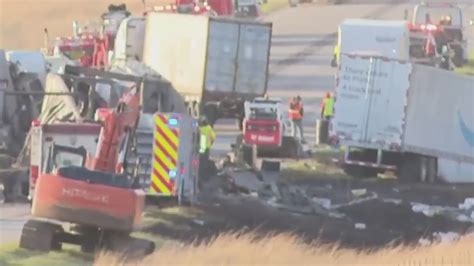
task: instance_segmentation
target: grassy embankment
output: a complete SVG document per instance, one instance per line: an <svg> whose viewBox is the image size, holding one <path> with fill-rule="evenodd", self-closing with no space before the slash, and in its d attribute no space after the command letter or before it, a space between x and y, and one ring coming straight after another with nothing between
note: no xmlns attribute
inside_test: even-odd
<svg viewBox="0 0 474 266"><path fill-rule="evenodd" d="M307 245L297 238L289 235L276 235L263 238L256 238L252 235L243 235L235 234L231 235L221 235L208 244L180 246L166 246L142 261L133 263L125 264L113 254L101 254L94 265L100 266L105 265L191 265L195 266L214 265L329 265L417 265L421 266L436 265L473 265L474 261L473 238L467 238L453 244L441 244L428 247L390 247L374 252L368 252L344 249L340 249L335 246L329 246L317 244Z"/></svg>
<svg viewBox="0 0 474 266"><path fill-rule="evenodd" d="M6 245L0 246L0 265L21 265L30 266L43 265L56 266L69 265L92 265L94 261L93 255L80 252L79 247L71 245L63 245L63 250L59 252L51 252L47 253L41 252L34 252L18 248L18 243L12 243ZM164 227L179 230L184 229L173 223L173 220L167 217L193 220L194 219L206 220L203 214L188 208L169 208L164 210L150 209L146 214L143 223L144 231L134 233L133 236L138 238L147 239L153 241L158 249L165 244L168 246L172 246L178 243L176 240L165 238L157 234L148 233L146 229Z"/></svg>

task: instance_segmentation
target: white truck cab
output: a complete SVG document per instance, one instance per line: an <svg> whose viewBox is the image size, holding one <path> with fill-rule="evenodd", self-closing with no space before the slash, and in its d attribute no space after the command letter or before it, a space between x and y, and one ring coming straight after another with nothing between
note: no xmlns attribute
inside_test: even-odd
<svg viewBox="0 0 474 266"><path fill-rule="evenodd" d="M444 32L449 39L449 44L454 52L453 62L457 68L467 63L469 58L468 49L468 43L464 25L465 23L462 8L452 3L423 3L415 6L412 21L413 25L431 24L442 28Z"/></svg>
<svg viewBox="0 0 474 266"><path fill-rule="evenodd" d="M387 21L379 20L357 19L346 19L339 27L337 47L335 50L335 58L339 66L340 54L362 54L386 57L392 59L408 61L410 56L409 52L410 48L410 35L407 21ZM364 38L359 37L364 35Z"/></svg>

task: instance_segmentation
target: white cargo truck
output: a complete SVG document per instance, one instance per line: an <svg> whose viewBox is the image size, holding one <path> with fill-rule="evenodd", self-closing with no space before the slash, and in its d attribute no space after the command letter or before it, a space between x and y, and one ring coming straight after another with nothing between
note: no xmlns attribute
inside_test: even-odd
<svg viewBox="0 0 474 266"><path fill-rule="evenodd" d="M426 66L386 58L342 55L337 81L335 115L330 126L330 138L332 142L347 146L343 162L345 171L353 176L370 176L388 170L396 170L400 179L434 182L437 178L454 183L474 183L474 108L472 104L474 97L474 78Z"/></svg>
<svg viewBox="0 0 474 266"><path fill-rule="evenodd" d="M209 120L214 121L219 118L243 118L243 102L264 95L267 89L268 69L272 28L273 24L234 19L167 13L154 12L147 15L143 62L172 83L173 87L183 96L192 115L198 116L201 110L205 112Z"/></svg>
<svg viewBox="0 0 474 266"><path fill-rule="evenodd" d="M458 5L451 3L426 3L422 2L421 4L415 6L413 14L412 25L423 25L428 23L438 29L438 39L443 38L454 54L452 58L453 64L457 67L461 67L469 61L469 55L468 36L463 15L463 9ZM428 17L430 21L426 22ZM450 20L446 20L449 16Z"/></svg>
<svg viewBox="0 0 474 266"><path fill-rule="evenodd" d="M338 36L338 42L334 54L332 65L335 66L340 63L340 54L354 54L379 56L433 66L447 68L450 66L443 65L447 52L443 53L443 44L435 42L435 38L433 36L433 49L432 53L426 54L425 47L430 35L424 32L414 31L412 26L406 21L393 21L381 20L359 19L349 19L342 22L339 27ZM449 49L445 46L444 49Z"/></svg>
<svg viewBox="0 0 474 266"><path fill-rule="evenodd" d="M357 19L349 19L344 21L339 27L338 34L338 52L336 55L338 64L340 59L338 55L351 53L377 55L400 60L409 60L410 35L407 21L389 21L379 20Z"/></svg>

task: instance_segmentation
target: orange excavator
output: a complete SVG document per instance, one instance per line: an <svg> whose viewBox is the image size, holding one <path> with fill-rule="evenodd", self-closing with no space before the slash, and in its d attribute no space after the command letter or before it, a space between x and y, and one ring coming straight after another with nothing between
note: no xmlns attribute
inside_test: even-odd
<svg viewBox="0 0 474 266"><path fill-rule="evenodd" d="M145 203L145 195L143 190L132 187L133 181L126 173L125 159L140 115L140 95L138 87L133 87L122 96L115 109L97 109L96 118L101 129L98 137L96 154L92 156L86 152L84 148L75 148L52 144L46 164L42 165L44 169L37 180L32 201L32 214L33 218L24 225L20 242L20 247L28 249L45 251L61 249L62 242L80 245L83 252L92 252L100 248L116 250L131 249L137 248L140 252L151 253L154 249L153 242L130 237L130 233L140 225ZM71 127L76 129L82 125L91 127L91 123L70 123ZM69 231L63 230L62 223L68 223L73 225Z"/></svg>

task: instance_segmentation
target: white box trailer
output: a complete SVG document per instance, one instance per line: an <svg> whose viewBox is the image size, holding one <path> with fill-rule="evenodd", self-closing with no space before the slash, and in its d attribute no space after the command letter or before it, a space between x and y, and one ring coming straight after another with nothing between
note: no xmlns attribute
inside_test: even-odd
<svg viewBox="0 0 474 266"><path fill-rule="evenodd" d="M145 17L137 17L133 16L125 19L121 22L116 35L115 40L114 47L114 51L112 56L112 60L113 64L123 64L130 60L142 61L143 52L146 26L146 21Z"/></svg>
<svg viewBox="0 0 474 266"><path fill-rule="evenodd" d="M392 21L380 20L358 19L350 19L343 21L339 27L338 34L338 41L339 53L336 58L339 65L339 54L365 54L379 56L383 56L389 58L401 60L409 60L410 38L410 34L407 21Z"/></svg>
<svg viewBox="0 0 474 266"><path fill-rule="evenodd" d="M409 103L406 118L406 125L403 147L404 151L431 156L437 159L438 176L450 182L474 182L474 77L465 76L439 69L422 66L416 66L412 72L409 96Z"/></svg>
<svg viewBox="0 0 474 266"><path fill-rule="evenodd" d="M143 62L171 82L174 88L183 96L192 114L197 116L202 107L209 119L214 120L220 117L243 117L243 102L263 95L267 90L268 69L272 28L272 24L260 22L225 18L167 13L149 13L147 16Z"/></svg>
<svg viewBox="0 0 474 266"><path fill-rule="evenodd" d="M474 182L474 108L472 104L474 97L474 78L465 76L434 68L386 58L342 55L336 91L335 116L330 125L330 140L348 146L344 159L344 168L350 175L373 175L384 170L397 170L400 178L428 180L432 181L436 178L441 178L449 182Z"/></svg>

